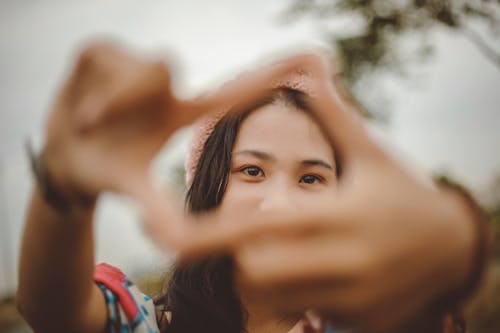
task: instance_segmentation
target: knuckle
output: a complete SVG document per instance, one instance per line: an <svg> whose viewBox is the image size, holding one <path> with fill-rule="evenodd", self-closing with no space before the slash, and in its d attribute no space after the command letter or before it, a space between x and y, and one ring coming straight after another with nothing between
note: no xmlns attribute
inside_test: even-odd
<svg viewBox="0 0 500 333"><path fill-rule="evenodd" d="M102 47L102 45L103 44L94 42L83 47L81 51L79 52L78 59L77 63L79 67L86 66L92 63L95 59Z"/></svg>
<svg viewBox="0 0 500 333"><path fill-rule="evenodd" d="M148 65L147 70L145 74L152 79L153 79L160 85L164 86L168 86L170 83L170 72L165 64L161 61L154 61Z"/></svg>
<svg viewBox="0 0 500 333"><path fill-rule="evenodd" d="M328 61L325 54L321 52L314 52L303 55L302 60L305 66L317 74L322 71L326 69L328 66Z"/></svg>
<svg viewBox="0 0 500 333"><path fill-rule="evenodd" d="M116 55L118 50L116 46L109 42L101 41L93 41L83 46L78 55L77 60L77 68L83 69L89 67L90 65L94 65L98 63L99 59L101 59L103 55Z"/></svg>

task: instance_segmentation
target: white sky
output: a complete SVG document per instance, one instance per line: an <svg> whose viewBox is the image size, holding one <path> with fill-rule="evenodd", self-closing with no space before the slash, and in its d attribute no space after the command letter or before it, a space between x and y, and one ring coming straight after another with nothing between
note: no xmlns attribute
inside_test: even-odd
<svg viewBox="0 0 500 333"><path fill-rule="evenodd" d="M321 44L321 35L314 21L304 20L292 25L278 25L276 17L287 1L241 1L219 0L206 1L158 0L53 0L33 1L0 1L0 283L0 296L14 287L20 233L31 182L22 146L26 136L41 136L43 119L58 86L82 42L98 36L110 36L135 49L175 58L181 66L182 92L193 93L238 71L273 51L300 44ZM481 189L500 169L500 70L487 61L467 40L439 30L431 36L437 52L426 65L413 66L412 75L405 79L384 81L385 92L391 100L392 120L385 134L388 143L423 168L446 169L475 189ZM129 273L151 268L161 256L141 234L133 209L116 198L107 197L102 204L97 217L97 258L120 266ZM186 146L177 145L170 158L162 160L161 167L182 156Z"/></svg>

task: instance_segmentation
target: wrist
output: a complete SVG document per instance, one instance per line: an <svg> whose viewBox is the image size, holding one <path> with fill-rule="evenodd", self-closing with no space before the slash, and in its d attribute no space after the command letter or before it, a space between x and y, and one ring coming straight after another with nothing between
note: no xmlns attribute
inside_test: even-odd
<svg viewBox="0 0 500 333"><path fill-rule="evenodd" d="M62 211L46 199L38 183L35 183L32 192L32 204L37 207L39 213L49 218L42 219L49 222L38 222L45 225L48 224L55 225L60 229L64 224L64 228L68 227L69 228L77 227L79 229L82 224L87 224L88 221L92 221L95 211L97 201L86 206L79 206L78 208L74 208L68 211Z"/></svg>
<svg viewBox="0 0 500 333"><path fill-rule="evenodd" d="M491 242L488 216L465 189L461 186L446 179L441 179L437 181L440 189L446 197L451 211L454 211L454 217L451 221L454 229L453 238L455 242L453 258L450 260L449 275L448 283L444 287L438 300L438 306L444 310L449 310L455 308L460 305L472 295L479 285L486 272L491 246Z"/></svg>
<svg viewBox="0 0 500 333"><path fill-rule="evenodd" d="M45 149L41 154L36 155L31 146L30 142L27 142L26 148L30 161L32 170L38 190L45 202L55 210L62 214L66 214L84 211L92 211L98 196L87 193L76 186L72 185L70 181L66 181L61 178L61 173L50 167L53 163L49 163Z"/></svg>

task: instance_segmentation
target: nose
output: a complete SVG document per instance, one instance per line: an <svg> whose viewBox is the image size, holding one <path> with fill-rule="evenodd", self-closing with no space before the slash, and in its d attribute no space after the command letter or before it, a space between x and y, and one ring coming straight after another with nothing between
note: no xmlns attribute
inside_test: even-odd
<svg viewBox="0 0 500 333"><path fill-rule="evenodd" d="M258 208L260 212L271 213L289 212L297 209L294 198L294 192L292 186L284 179L280 179L273 182L269 182L265 191L262 197Z"/></svg>

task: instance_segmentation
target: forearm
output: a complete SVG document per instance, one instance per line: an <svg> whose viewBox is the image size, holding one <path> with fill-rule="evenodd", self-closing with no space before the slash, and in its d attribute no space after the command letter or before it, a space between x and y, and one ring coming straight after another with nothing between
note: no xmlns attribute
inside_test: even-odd
<svg viewBox="0 0 500 333"><path fill-rule="evenodd" d="M426 318L432 318L437 315L439 320L435 332L465 332L465 322L460 309L478 286L484 273L487 268L490 243L489 234L489 224L488 217L466 189L458 184L440 180L439 184L444 197L451 203L451 208L455 213L455 217L449 220L450 224L450 229L444 242L450 245L452 254L443 267L442 275L435 279L435 284L439 287L437 292L438 296L437 302L433 303ZM430 319L426 321L430 323L435 319ZM428 329L420 331L432 331ZM442 243L441 249L445 247Z"/></svg>
<svg viewBox="0 0 500 333"><path fill-rule="evenodd" d="M454 220L455 242L458 246L456 251L455 260L450 260L450 264L454 264L455 270L450 267L448 275L455 281L450 281L448 287L454 290L448 297L451 304L463 303L477 288L483 277L488 265L488 261L491 244L491 236L489 220L488 216L465 188L456 183L440 181L440 185L443 191L446 192L453 202L457 216ZM447 242L451 243L452 239Z"/></svg>
<svg viewBox="0 0 500 333"><path fill-rule="evenodd" d="M92 224L93 208L66 216L60 214L46 203L40 193L39 189L35 187L29 208L22 242L21 257L19 268L19 283L17 297L18 307L27 321L40 332L59 329L76 324L86 326L81 319L86 317L99 319L94 323L87 323L91 326L104 327L104 323L99 323L100 318L105 318L105 312L104 301L93 281L94 255L93 224ZM96 308L103 311L104 315L88 313ZM90 304L102 302L102 307Z"/></svg>

